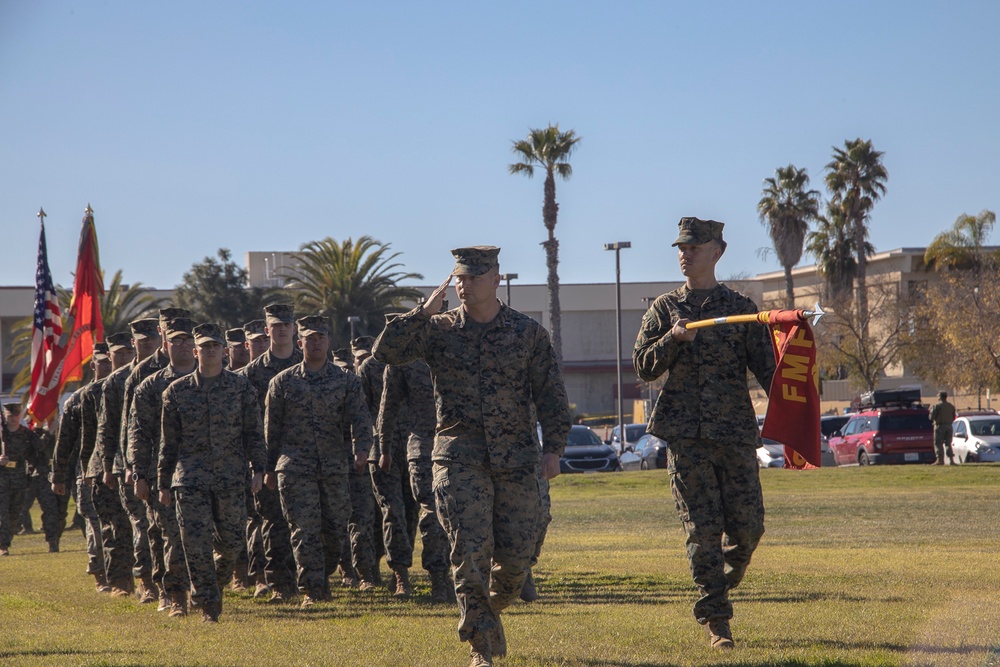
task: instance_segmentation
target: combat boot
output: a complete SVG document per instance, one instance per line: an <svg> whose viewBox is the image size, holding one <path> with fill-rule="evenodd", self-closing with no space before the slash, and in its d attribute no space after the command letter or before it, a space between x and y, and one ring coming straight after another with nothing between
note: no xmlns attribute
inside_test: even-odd
<svg viewBox="0 0 1000 667"><path fill-rule="evenodd" d="M444 571L430 572L431 592L431 599L435 602L448 602L448 596L449 590L453 590L446 572Z"/></svg>
<svg viewBox="0 0 1000 667"><path fill-rule="evenodd" d="M409 578L407 568L400 567L393 570L394 578L394 585L393 596L399 598L409 598L412 594L412 589Z"/></svg>
<svg viewBox="0 0 1000 667"><path fill-rule="evenodd" d="M157 612L161 612L170 609L171 604L169 595L165 592L161 590L158 601Z"/></svg>
<svg viewBox="0 0 1000 667"><path fill-rule="evenodd" d="M221 601L215 601L205 605L202 610L202 622L216 624L221 613Z"/></svg>
<svg viewBox="0 0 1000 667"><path fill-rule="evenodd" d="M488 636L484 634L478 633L470 640L471 652L471 658L470 667L492 667L493 663L493 657Z"/></svg>
<svg viewBox="0 0 1000 667"><path fill-rule="evenodd" d="M103 572L94 573L93 575L95 579L95 586L98 593L110 593L112 589L107 580L105 573Z"/></svg>
<svg viewBox="0 0 1000 667"><path fill-rule="evenodd" d="M9 550L6 548L0 548L0 557L4 557L9 556Z"/></svg>
<svg viewBox="0 0 1000 667"><path fill-rule="evenodd" d="M522 601L529 602L533 602L537 600L539 596L534 582L531 570L529 569L519 596Z"/></svg>
<svg viewBox="0 0 1000 667"><path fill-rule="evenodd" d="M137 597L140 604L148 604L156 601L158 596L156 586L153 582L151 576L147 576L142 578L136 590Z"/></svg>
<svg viewBox="0 0 1000 667"><path fill-rule="evenodd" d="M487 633L493 657L505 657L507 653L507 645L503 625L499 614L497 614L497 625Z"/></svg>
<svg viewBox="0 0 1000 667"><path fill-rule="evenodd" d="M253 594L253 598L256 599L262 598L270 594L271 590L265 583L257 583Z"/></svg>
<svg viewBox="0 0 1000 667"><path fill-rule="evenodd" d="M134 585L131 580L119 580L111 583L111 596L117 598L129 597L131 595Z"/></svg>
<svg viewBox="0 0 1000 667"><path fill-rule="evenodd" d="M59 540L53 540L48 542L48 553L59 553Z"/></svg>
<svg viewBox="0 0 1000 667"><path fill-rule="evenodd" d="M182 618L186 616L188 612L187 600L188 596L186 592L176 592L171 595L170 611L168 615L172 618Z"/></svg>
<svg viewBox="0 0 1000 667"><path fill-rule="evenodd" d="M707 627L712 648L730 649L734 648L734 644L728 618L713 618L708 620Z"/></svg>

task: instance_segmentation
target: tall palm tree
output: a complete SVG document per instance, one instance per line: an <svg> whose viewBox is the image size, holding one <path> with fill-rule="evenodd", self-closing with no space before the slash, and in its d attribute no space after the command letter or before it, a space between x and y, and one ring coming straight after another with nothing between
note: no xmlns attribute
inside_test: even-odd
<svg viewBox="0 0 1000 667"><path fill-rule="evenodd" d="M403 264L395 262L401 253L390 253L390 246L365 235L354 241L350 238L339 243L331 237L305 244L293 256L293 266L285 270L290 281L285 287L293 292L296 309L303 313L319 313L330 317L333 327L332 344L337 347L349 344L352 329L351 318L357 318L353 330L355 335L376 335L383 329L385 314L399 311L405 302L419 302L424 297L418 289L397 285L402 280L423 280L422 274L399 271Z"/></svg>
<svg viewBox="0 0 1000 667"><path fill-rule="evenodd" d="M996 251L986 252L984 246L996 222L996 214L988 210L984 210L975 216L963 213L955 221L952 229L938 234L925 251L924 262L930 268L950 268L971 270L977 277L984 268L1000 266L1000 254Z"/></svg>
<svg viewBox="0 0 1000 667"><path fill-rule="evenodd" d="M557 223L558 205L556 201L555 176L559 176L565 180L571 178L572 170L569 159L576 145L582 138L572 130L561 132L557 124L543 129L530 129L527 139L513 141L512 151L522 160L508 166L509 174L524 174L530 178L534 176L535 167L544 168L546 177L544 185L543 222L548 232L548 238L542 244L545 249L548 278L549 310L552 344L558 360L562 362L561 337L561 312L559 298L558 259L558 241L553 234Z"/></svg>
<svg viewBox="0 0 1000 667"><path fill-rule="evenodd" d="M856 276L856 297L861 321L867 321L868 310L866 284L868 219L875 202L885 193L888 173L882 162L883 152L874 150L871 140L857 139L845 142L843 149L834 147L834 158L827 166L826 183L833 196L832 203L842 209L846 225L851 231L857 263Z"/></svg>
<svg viewBox="0 0 1000 667"><path fill-rule="evenodd" d="M824 299L840 303L850 297L857 268L857 262L854 256L854 243L844 219L843 209L828 201L826 215L818 215L816 229L807 235L806 251L817 259L818 273L824 278ZM874 248L866 240L866 251L868 255L874 253Z"/></svg>
<svg viewBox="0 0 1000 667"><path fill-rule="evenodd" d="M162 300L155 297L138 282L127 286L122 285L122 270L117 270L113 277L110 286L106 288L102 296L100 305L104 330L108 334L128 330L128 322L146 316L155 316L157 309L161 307ZM30 368L31 346L33 331L33 317L29 316L12 325L11 352L7 360L11 367L20 369L12 382L12 391L17 392L27 387L30 382ZM61 287L57 287L61 311L68 312L71 295L70 291ZM84 368L83 384L90 382L91 372L89 366Z"/></svg>
<svg viewBox="0 0 1000 667"><path fill-rule="evenodd" d="M761 221L767 228L779 261L784 269L786 288L786 308L794 309L794 295L792 269L801 259L810 221L816 220L819 214L820 194L817 190L805 190L809 182L807 171L790 165L776 169L775 176L765 179L763 195L757 206Z"/></svg>

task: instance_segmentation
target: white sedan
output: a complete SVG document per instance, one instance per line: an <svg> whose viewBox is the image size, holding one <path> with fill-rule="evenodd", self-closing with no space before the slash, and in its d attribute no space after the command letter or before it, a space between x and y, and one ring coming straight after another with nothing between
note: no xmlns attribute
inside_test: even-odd
<svg viewBox="0 0 1000 667"><path fill-rule="evenodd" d="M955 458L959 463L982 462L995 462L1000 461L1000 415L979 415L958 417L953 424L953 433L952 446Z"/></svg>

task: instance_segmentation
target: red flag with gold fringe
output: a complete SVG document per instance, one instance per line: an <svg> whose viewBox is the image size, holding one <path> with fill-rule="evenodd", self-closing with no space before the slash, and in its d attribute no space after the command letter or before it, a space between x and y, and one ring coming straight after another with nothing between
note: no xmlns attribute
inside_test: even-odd
<svg viewBox="0 0 1000 667"><path fill-rule="evenodd" d="M785 467L800 469L814 468L821 466L820 439L820 404L815 340L808 320L803 317L801 311L771 310L767 320L772 332L771 338L776 360L776 368L769 392L769 403L761 435L785 445Z"/></svg>

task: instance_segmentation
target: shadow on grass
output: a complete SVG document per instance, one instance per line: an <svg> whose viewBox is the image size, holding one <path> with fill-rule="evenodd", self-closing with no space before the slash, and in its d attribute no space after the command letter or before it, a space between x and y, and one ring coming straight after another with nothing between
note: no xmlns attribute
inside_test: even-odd
<svg viewBox="0 0 1000 667"><path fill-rule="evenodd" d="M130 651L109 649L95 650L84 650L68 648L58 649L30 648L28 649L18 650L4 649L0 650L0 659L28 656L39 657L68 656L100 656L104 657L115 654L124 655L133 655L146 653L143 651ZM121 667L130 667L144 664L138 661L137 663L127 663ZM96 664L106 664L103 662Z"/></svg>

